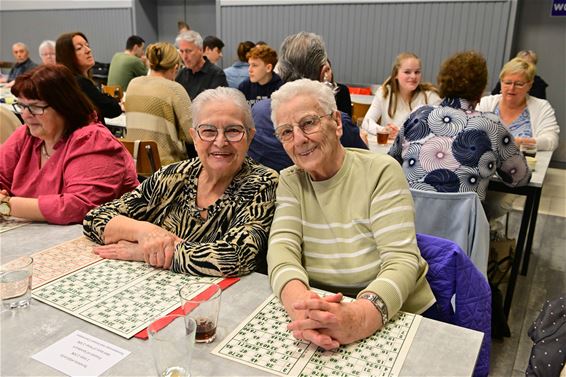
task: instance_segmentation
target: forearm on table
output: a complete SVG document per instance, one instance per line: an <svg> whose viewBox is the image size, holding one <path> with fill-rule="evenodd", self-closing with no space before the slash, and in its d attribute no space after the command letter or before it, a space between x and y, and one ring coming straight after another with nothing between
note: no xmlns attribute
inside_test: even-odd
<svg viewBox="0 0 566 377"><path fill-rule="evenodd" d="M136 220L122 215L118 215L110 220L105 227L103 235L105 244L115 243L122 240L133 242L137 242L140 236L144 231L144 229L149 229L156 226L148 222Z"/></svg>
<svg viewBox="0 0 566 377"><path fill-rule="evenodd" d="M37 198L11 197L9 202L11 210L11 215L17 217L28 219L34 221L46 221L46 219L41 212L39 206L39 202Z"/></svg>

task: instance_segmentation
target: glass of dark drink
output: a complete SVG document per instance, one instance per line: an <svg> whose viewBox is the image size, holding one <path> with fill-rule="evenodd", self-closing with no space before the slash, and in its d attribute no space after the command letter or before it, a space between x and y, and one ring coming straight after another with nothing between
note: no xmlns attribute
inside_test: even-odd
<svg viewBox="0 0 566 377"><path fill-rule="evenodd" d="M387 130L379 130L377 133L377 140L378 144L383 145L387 144L388 143L389 135L389 131Z"/></svg>
<svg viewBox="0 0 566 377"><path fill-rule="evenodd" d="M525 142L520 144L520 150L526 158L527 157L534 157L536 156L537 148L537 144L535 143L527 143Z"/></svg>
<svg viewBox="0 0 566 377"><path fill-rule="evenodd" d="M212 283L199 282L188 284L182 287L179 292L184 315L193 319L196 323L196 330L195 341L198 343L209 343L215 340L220 307L221 297L221 289L219 285Z"/></svg>

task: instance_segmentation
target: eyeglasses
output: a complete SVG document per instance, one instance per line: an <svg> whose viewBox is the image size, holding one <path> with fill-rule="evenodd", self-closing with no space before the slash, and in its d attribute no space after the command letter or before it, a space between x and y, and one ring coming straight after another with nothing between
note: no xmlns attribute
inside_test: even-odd
<svg viewBox="0 0 566 377"><path fill-rule="evenodd" d="M275 135L280 141L284 143L292 141L294 137L294 127L298 127L304 135L314 134L320 130L321 119L324 117L330 116L334 113L332 111L331 113L322 115L314 115L306 116L299 121L296 126L289 124L285 124L280 126L275 129Z"/></svg>
<svg viewBox="0 0 566 377"><path fill-rule="evenodd" d="M13 109L19 114L22 114L25 109L26 109L33 115L40 115L44 114L45 109L51 106L47 105L43 105L45 106L37 105L28 105L18 102L12 104Z"/></svg>
<svg viewBox="0 0 566 377"><path fill-rule="evenodd" d="M201 140L208 142L212 142L215 141L221 131L222 132L226 140L233 143L238 142L242 140L246 131L244 127L240 125L230 125L224 128L220 128L220 129L213 125L205 124L197 126L196 131Z"/></svg>
<svg viewBox="0 0 566 377"><path fill-rule="evenodd" d="M43 53L39 55L43 57L46 56L55 56L55 52L46 52L48 53Z"/></svg>
<svg viewBox="0 0 566 377"><path fill-rule="evenodd" d="M514 81L516 82L510 81L501 81L502 85L507 86L513 86L520 89L526 86L529 83L518 81Z"/></svg>

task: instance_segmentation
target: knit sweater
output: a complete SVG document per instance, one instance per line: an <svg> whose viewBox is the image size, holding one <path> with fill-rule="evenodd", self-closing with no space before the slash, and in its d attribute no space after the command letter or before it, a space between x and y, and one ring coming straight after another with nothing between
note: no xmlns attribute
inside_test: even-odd
<svg viewBox="0 0 566 377"><path fill-rule="evenodd" d="M434 303L435 299L425 277L428 269L427 263L421 256L416 242L413 203L407 183L400 166L388 156L357 149L346 149L346 155L341 168L332 178L324 181L313 181L306 172L294 166L282 171L277 191L276 210L271 229L267 259L271 285L275 294L280 295L285 284L292 280L300 280L306 285L354 296L363 290L377 293L386 304L390 317L401 309L415 313L422 313Z"/></svg>
<svg viewBox="0 0 566 377"><path fill-rule="evenodd" d="M154 76L144 76L133 79L130 83L125 102L127 130L126 140L153 140L157 142L161 161L163 165L183 160L188 158L184 141L192 142L188 133L192 122L191 101L185 89L177 82Z"/></svg>

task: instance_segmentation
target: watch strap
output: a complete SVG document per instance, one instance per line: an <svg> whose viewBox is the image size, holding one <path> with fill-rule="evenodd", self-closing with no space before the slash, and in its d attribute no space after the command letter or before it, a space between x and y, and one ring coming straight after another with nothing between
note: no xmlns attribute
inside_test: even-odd
<svg viewBox="0 0 566 377"><path fill-rule="evenodd" d="M364 292L358 296L358 299L365 299L370 301L376 308L380 313L382 317L383 326L384 325L388 322L389 317L388 314L388 310L386 305L382 298L378 295L374 293L370 292Z"/></svg>

